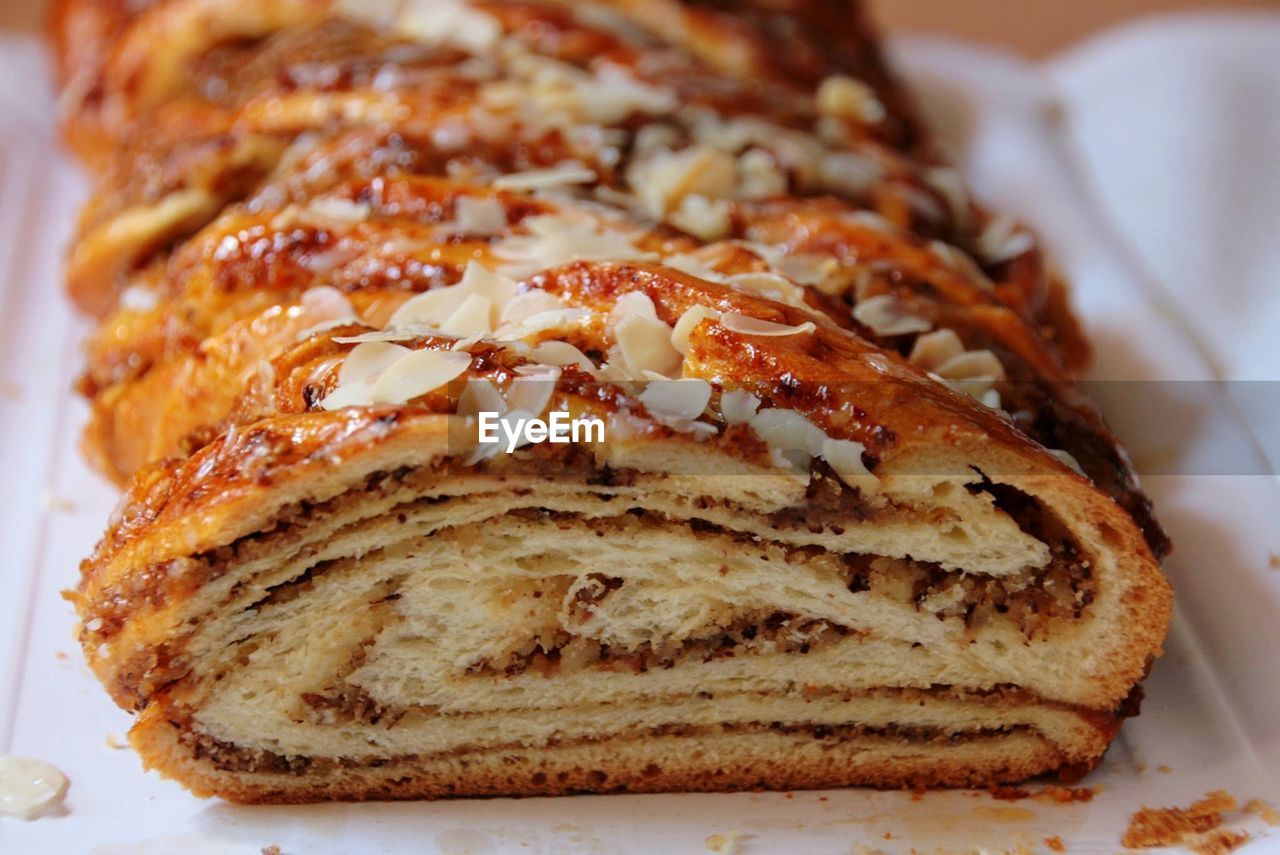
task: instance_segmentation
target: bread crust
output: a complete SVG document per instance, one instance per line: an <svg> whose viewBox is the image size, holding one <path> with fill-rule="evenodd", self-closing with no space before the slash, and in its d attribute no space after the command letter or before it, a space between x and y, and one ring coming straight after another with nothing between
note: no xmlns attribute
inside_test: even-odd
<svg viewBox="0 0 1280 855"><path fill-rule="evenodd" d="M532 796L587 794L821 789L861 786L889 789L980 787L1023 781L1062 763L1053 744L1032 735L993 737L977 745L942 746L933 751L916 753L901 741L873 737L826 741L798 736L647 737L554 748L469 753L464 757L426 759L359 769L345 769L318 776L223 772L196 759L178 740L174 725L145 716L129 735L147 767L178 781L198 796L215 796L242 804L301 804L322 801L406 800L463 797Z"/></svg>

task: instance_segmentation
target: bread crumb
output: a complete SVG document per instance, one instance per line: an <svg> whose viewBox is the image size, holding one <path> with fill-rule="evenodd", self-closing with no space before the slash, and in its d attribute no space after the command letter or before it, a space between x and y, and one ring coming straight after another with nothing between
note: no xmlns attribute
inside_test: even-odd
<svg viewBox="0 0 1280 855"><path fill-rule="evenodd" d="M1280 812L1275 807L1261 799L1256 798L1250 800L1244 804L1243 809L1247 812L1256 815L1265 822L1268 826L1275 827L1280 827Z"/></svg>
<svg viewBox="0 0 1280 855"><path fill-rule="evenodd" d="M1101 788L1097 786L1091 787L1066 787L1054 785L1048 785L1038 792L1033 794L1032 798L1038 801L1065 804L1078 802L1085 803L1090 802Z"/></svg>
<svg viewBox="0 0 1280 855"><path fill-rule="evenodd" d="M40 502L42 509L49 511L64 513L71 513L75 511L75 505L71 500L59 497L55 495L50 491L46 489L40 493Z"/></svg>
<svg viewBox="0 0 1280 855"><path fill-rule="evenodd" d="M1005 801L1016 801L1027 799L1043 802L1061 804L1080 802L1089 802L1100 791L1100 787L1067 787L1056 785L1046 785L1042 789L1034 791L1015 787L995 786L988 788L988 793L995 799Z"/></svg>
<svg viewBox="0 0 1280 855"><path fill-rule="evenodd" d="M1199 855L1225 855L1249 842L1252 837L1246 832L1235 832L1219 828L1202 840L1193 844L1189 847Z"/></svg>
<svg viewBox="0 0 1280 855"><path fill-rule="evenodd" d="M105 738L105 743L106 747L116 750L128 749L128 744L122 741L113 733L108 733Z"/></svg>
<svg viewBox="0 0 1280 855"><path fill-rule="evenodd" d="M272 844L261 848L261 855L281 855L281 850L279 846L280 845Z"/></svg>
<svg viewBox="0 0 1280 855"><path fill-rule="evenodd" d="M1054 837L1045 838L1044 843L1047 848L1054 852L1065 852L1066 849L1061 838L1057 836L1052 836Z"/></svg>
<svg viewBox="0 0 1280 855"><path fill-rule="evenodd" d="M740 850L740 843L748 837L740 832L729 832L725 834L715 834L708 836L705 840L706 847L709 851L719 853L723 855L736 855Z"/></svg>
<svg viewBox="0 0 1280 855"><path fill-rule="evenodd" d="M1167 774L1173 771L1171 767L1167 765L1161 764L1156 767L1156 772Z"/></svg>
<svg viewBox="0 0 1280 855"><path fill-rule="evenodd" d="M1269 568L1273 570L1280 570L1280 553L1272 552L1269 555Z"/></svg>
<svg viewBox="0 0 1280 855"><path fill-rule="evenodd" d="M1143 808L1133 815L1121 842L1125 847L1138 849L1177 845L1183 846L1202 855L1225 855L1249 840L1249 834L1221 829L1224 812L1236 810L1238 806L1236 799L1224 791L1211 791L1187 808Z"/></svg>

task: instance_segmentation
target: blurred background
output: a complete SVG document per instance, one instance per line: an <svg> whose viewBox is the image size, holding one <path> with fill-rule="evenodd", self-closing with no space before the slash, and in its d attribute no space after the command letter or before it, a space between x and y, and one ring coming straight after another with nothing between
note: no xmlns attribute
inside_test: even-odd
<svg viewBox="0 0 1280 855"><path fill-rule="evenodd" d="M1141 16L1187 10L1280 9L1280 0L961 0L870 0L877 19L890 31L950 35L981 43L1005 46L1029 57L1046 56L1094 32ZM0 0L0 31L38 32L49 0Z"/></svg>
<svg viewBox="0 0 1280 855"><path fill-rule="evenodd" d="M1069 46L1095 32L1145 16L1187 11L1229 11L1239 9L1259 9L1280 11L1280 0L961 0L869 0L877 19L890 31L953 36L979 43L1006 47L1032 58L1044 57Z"/></svg>

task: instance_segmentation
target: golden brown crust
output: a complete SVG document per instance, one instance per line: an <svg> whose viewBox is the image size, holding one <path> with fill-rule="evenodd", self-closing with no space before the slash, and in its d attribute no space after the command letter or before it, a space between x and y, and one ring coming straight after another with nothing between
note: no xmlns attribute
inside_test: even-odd
<svg viewBox="0 0 1280 855"><path fill-rule="evenodd" d="M353 19L324 0L161 0L145 4L63 0L51 19L64 84L65 136L98 177L67 266L70 293L101 320L81 386L93 406L86 451L128 493L72 595L85 623L81 638L94 670L120 705L142 713L132 737L146 760L199 792L252 801L849 785L942 786L996 783L1097 762L1166 633L1172 596L1157 563L1169 546L1114 436L1074 382L1088 349L1031 233L975 204L920 131L908 99L885 69L860 9L828 0L741 3L482 1L444 38L427 21ZM814 736L791 732L670 734L389 761L375 767L328 756L294 758L306 774L236 771L203 747L196 703L204 678L186 646L205 618L203 597L233 574L245 544L266 543L325 503L358 502L363 486L399 472L451 477L458 489L486 478L547 479L561 461L538 447L504 461L465 465L455 436L464 378L509 390L521 375L554 367L552 407L630 425L625 451L768 469L783 450L728 416L729 392L797 418L820 439L809 476L842 485L849 519L953 513L912 493L912 477L975 496L982 512L1054 519L1044 546L1088 584L1075 616L1048 633L1058 655L1081 663L1030 706L1069 705L1087 736L1069 751L1048 732L959 730L954 741L872 732ZM382 335L404 354L467 357L456 382L332 410L325 405L358 386L347 370ZM420 295L460 293L490 287L475 336L444 332L454 310L415 325L396 318ZM633 385L657 376L700 382L711 397L693 425L662 419ZM632 367L618 318L639 310L680 367L665 372ZM540 364L529 348L549 340L575 346L579 362ZM512 304L533 297L552 319L530 332ZM641 492L665 477L660 466L636 475ZM858 454L839 471L833 455L852 446ZM597 460L571 477L602 478ZM480 269L498 284L467 286ZM1023 517L1022 541L1038 534Z"/></svg>
<svg viewBox="0 0 1280 855"><path fill-rule="evenodd" d="M594 793L729 792L748 790L786 790L862 786L890 789L977 787L1023 781L1061 762L1053 744L1024 733L1014 737L989 736L920 752L907 740L892 737L816 738L808 734L775 734L763 739L693 736L648 736L536 750L506 750L470 753L464 757L426 758L357 769L340 769L314 774L250 774L212 770L179 741L180 729L156 716L144 716L129 736L147 766L181 782L194 793L246 804L292 804L334 800L349 801L431 799L461 796L534 796ZM1012 744L990 750L1003 740Z"/></svg>

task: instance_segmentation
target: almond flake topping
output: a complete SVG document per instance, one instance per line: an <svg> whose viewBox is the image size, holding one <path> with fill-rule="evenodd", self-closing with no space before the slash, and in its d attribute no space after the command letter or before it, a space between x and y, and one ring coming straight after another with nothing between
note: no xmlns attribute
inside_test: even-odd
<svg viewBox="0 0 1280 855"><path fill-rule="evenodd" d="M302 293L297 309L301 318L309 326L298 333L297 338L300 341L322 331L351 323L359 323L359 319L351 303L345 294L330 286L313 286Z"/></svg>
<svg viewBox="0 0 1280 855"><path fill-rule="evenodd" d="M711 199L699 194L690 194L681 200L678 209L671 213L667 220L673 225L705 241L713 241L721 239L729 233L731 225L730 217L731 205L723 199Z"/></svg>
<svg viewBox="0 0 1280 855"><path fill-rule="evenodd" d="M462 392L459 397L456 411L457 415L467 418L475 418L482 412L494 412L504 415L507 411L507 402L491 380L480 378L467 381Z"/></svg>
<svg viewBox="0 0 1280 855"><path fill-rule="evenodd" d="M680 355L687 355L690 344L689 339L692 332L703 320L720 318L720 313L702 305L694 305L687 309L676 322L671 333L671 344Z"/></svg>
<svg viewBox="0 0 1280 855"><path fill-rule="evenodd" d="M368 220L373 209L366 203L359 203L339 197L323 196L311 200L297 214L304 220L319 226L347 227Z"/></svg>
<svg viewBox="0 0 1280 855"><path fill-rule="evenodd" d="M427 43L447 43L479 56L495 47L504 33L498 19L456 0L434 0L429 4L409 3L399 15L396 23L401 32ZM368 4L343 0L343 6L356 14L367 13Z"/></svg>
<svg viewBox="0 0 1280 855"><path fill-rule="evenodd" d="M694 194L713 199L732 198L736 185L736 161L732 155L708 146L696 145L677 152L660 149L634 162L627 172L628 183L645 208L655 219L662 220L673 210L677 209L686 196Z"/></svg>
<svg viewBox="0 0 1280 855"><path fill-rule="evenodd" d="M1011 217L1004 215L998 215L991 218L976 239L975 251L987 264L999 264L1021 255L1034 247L1035 242L1030 232L1021 229L1017 221Z"/></svg>
<svg viewBox="0 0 1280 855"><path fill-rule="evenodd" d="M403 356L387 368L372 385L370 403L400 404L433 391L449 383L467 370L471 363L471 355L452 351L417 350Z"/></svg>
<svg viewBox="0 0 1280 855"><path fill-rule="evenodd" d="M441 225L443 230L458 234L482 237L498 235L506 229L508 222L506 211L500 200L492 197L459 196L455 203L454 222Z"/></svg>
<svg viewBox="0 0 1280 855"><path fill-rule="evenodd" d="M388 328L400 328L421 325L462 337L476 332L489 333L498 317L498 308L507 306L516 294L517 286L514 281L502 276L475 262L470 262L458 284L426 291L408 300L397 309L388 323Z"/></svg>
<svg viewBox="0 0 1280 855"><path fill-rule="evenodd" d="M745 335L779 337L814 333L817 327L813 322L805 322L795 326L776 323L759 319L736 312L726 312L721 315L721 324L729 331Z"/></svg>
<svg viewBox="0 0 1280 855"><path fill-rule="evenodd" d="M641 251L623 233L601 228L598 223L560 214L549 214L527 218L521 223L529 234L509 236L493 245L494 255L504 263L497 270L501 274L519 279L550 268L576 261L615 260L658 260L657 253Z"/></svg>
<svg viewBox="0 0 1280 855"><path fill-rule="evenodd" d="M920 336L916 341L908 358L910 362L925 370L933 379L963 394L967 394L990 408L998 409L1000 405L999 391L994 388L995 384L1005 379L1005 372L998 358L989 349L967 351L956 332L949 329L943 329Z"/></svg>
<svg viewBox="0 0 1280 855"><path fill-rule="evenodd" d="M887 111L875 94L874 90L864 82L844 75L832 75L821 82L816 94L816 104L820 113L867 123L877 123L887 117Z"/></svg>
<svg viewBox="0 0 1280 855"><path fill-rule="evenodd" d="M505 174L494 180L492 187L496 189L518 191L531 191L593 183L598 179L597 172L576 161L567 161L550 168Z"/></svg>
<svg viewBox="0 0 1280 855"><path fill-rule="evenodd" d="M740 390L726 390L721 393L720 404L721 414L728 425L750 424L761 404L760 398Z"/></svg>
<svg viewBox="0 0 1280 855"><path fill-rule="evenodd" d="M880 336L893 336L930 331L933 325L928 319L910 312L899 299L892 295L882 294L858 301L851 310L853 318Z"/></svg>
<svg viewBox="0 0 1280 855"><path fill-rule="evenodd" d="M327 410L334 410L349 406L370 404L374 384L391 365L413 351L401 345L380 341L361 342L348 353L339 370L337 386L323 400L320 405Z"/></svg>
<svg viewBox="0 0 1280 855"><path fill-rule="evenodd" d="M808 309L804 289L784 276L774 273L760 271L735 274L724 278L725 282L738 291L755 294L797 307Z"/></svg>
<svg viewBox="0 0 1280 855"><path fill-rule="evenodd" d="M614 334L621 365L631 379L642 379L647 371L670 377L679 371L683 360L682 356L672 343L672 328L658 319L631 313L614 325Z"/></svg>
<svg viewBox="0 0 1280 855"><path fill-rule="evenodd" d="M710 400L712 388L706 381L694 378L679 379L661 379L648 382L639 396L639 401L656 420L677 430L689 429L689 424L703 414Z"/></svg>
<svg viewBox="0 0 1280 855"><path fill-rule="evenodd" d="M68 788L68 781L65 775L53 765L33 758L10 755L0 755L0 816L15 816L27 819L34 819L49 811L61 802Z"/></svg>
<svg viewBox="0 0 1280 855"><path fill-rule="evenodd" d="M821 455L842 481L851 486L869 486L875 483L877 479L864 464L862 457L865 447L862 443L851 440L841 440L828 438L822 444Z"/></svg>
<svg viewBox="0 0 1280 855"><path fill-rule="evenodd" d="M1088 478L1088 476L1084 471L1075 457L1065 450L1059 449L1049 449L1048 453L1057 459L1075 472L1083 477Z"/></svg>
<svg viewBox="0 0 1280 855"><path fill-rule="evenodd" d="M573 365L589 372L594 372L595 366L589 358L577 347L566 342L555 340L548 340L539 343L533 347L529 355L530 360L546 365L559 366Z"/></svg>
<svg viewBox="0 0 1280 855"><path fill-rule="evenodd" d="M120 307L125 310L138 313L148 312L154 309L159 305L160 297L159 291L147 285L135 284L126 287L120 292L119 301Z"/></svg>

